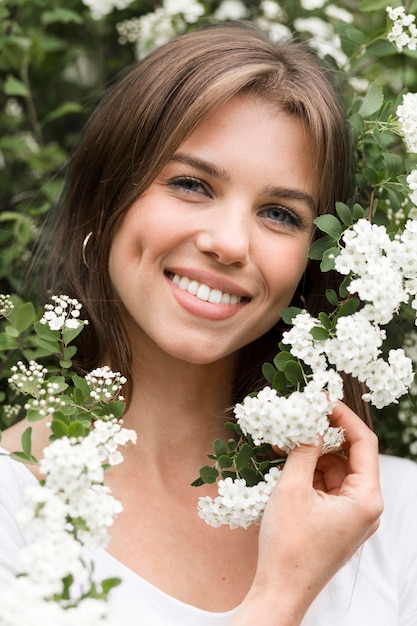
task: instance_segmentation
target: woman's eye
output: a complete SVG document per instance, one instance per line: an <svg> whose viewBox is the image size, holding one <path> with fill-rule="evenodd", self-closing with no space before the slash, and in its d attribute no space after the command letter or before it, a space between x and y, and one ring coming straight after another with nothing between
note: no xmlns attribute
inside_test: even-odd
<svg viewBox="0 0 417 626"><path fill-rule="evenodd" d="M188 193L194 193L199 194L210 195L206 185L198 179L191 177L177 177L170 180L168 184L171 188Z"/></svg>
<svg viewBox="0 0 417 626"><path fill-rule="evenodd" d="M263 213L265 217L269 220L277 224L291 227L302 228L302 222L298 215L289 209L285 207L281 206L272 206L264 209Z"/></svg>

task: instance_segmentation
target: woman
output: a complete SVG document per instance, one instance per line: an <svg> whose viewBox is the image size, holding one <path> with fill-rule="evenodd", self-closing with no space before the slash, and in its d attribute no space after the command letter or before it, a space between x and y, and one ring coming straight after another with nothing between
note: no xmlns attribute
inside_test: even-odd
<svg viewBox="0 0 417 626"><path fill-rule="evenodd" d="M224 438L224 411L258 385L260 365L276 352L278 311L298 298L315 314L324 288L315 266L307 266L307 251L314 235L313 221L317 213L333 211L334 202L348 196L350 175L349 144L341 105L327 71L305 47L294 44L274 45L256 29L234 25L203 30L175 39L136 66L112 89L91 120L72 163L65 203L58 219L54 245L60 261L53 289L82 300L90 323L79 344L79 367L82 372L107 362L130 380L125 425L138 431L138 444L125 451L125 462L108 473L108 484L125 509L112 528L109 550L93 554L98 576L120 576L124 583L112 593L113 613L121 624L261 625L375 624L379 626L417 623L415 593L417 544L412 531L396 526L395 512L403 508L404 496L393 502L398 480L414 502L410 507L410 524L416 522L415 466L408 462L388 459L383 462L383 478L389 505L380 530L357 552L378 527L382 507L376 437L356 414L361 411L353 383L347 388L346 402L335 407L331 422L347 429L347 458L332 454L319 458L321 446L301 446L290 453L281 478L269 502L261 526L235 530L209 528L196 516L197 491L190 486L217 436ZM26 482L36 480L28 469L4 459L10 481ZM18 448L24 423L5 432L2 443L7 450ZM49 436L43 425L36 427L34 454L40 456ZM18 497L14 495L3 524L11 537ZM389 543L404 532L410 553L400 556ZM13 568L11 541L2 571ZM394 572L383 569L395 560Z"/></svg>

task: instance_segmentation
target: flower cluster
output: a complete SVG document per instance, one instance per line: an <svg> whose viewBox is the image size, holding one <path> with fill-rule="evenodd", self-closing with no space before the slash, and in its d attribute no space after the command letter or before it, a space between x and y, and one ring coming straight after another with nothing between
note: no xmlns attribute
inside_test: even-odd
<svg viewBox="0 0 417 626"><path fill-rule="evenodd" d="M127 379L118 372L113 372L108 365L103 367L97 368L86 375L85 379L89 386L90 390L90 395L96 402L108 402L117 397L119 401L123 401L123 396L118 395Z"/></svg>
<svg viewBox="0 0 417 626"><path fill-rule="evenodd" d="M119 23L116 28L119 34L119 41L121 44L134 43L136 47L136 55L138 59L142 58L152 50L166 43L176 34L185 30L185 25L196 22L205 12L204 6L197 0L163 0L162 6L157 8L153 11L136 18L132 18Z"/></svg>
<svg viewBox="0 0 417 626"><path fill-rule="evenodd" d="M411 191L410 197L410 201L415 205L417 206L417 169L413 169L410 173L406 178L406 180Z"/></svg>
<svg viewBox="0 0 417 626"><path fill-rule="evenodd" d="M273 466L265 476L264 480L253 486L247 486L246 481L242 479L233 480L229 477L218 482L218 496L213 499L209 496L201 497L198 504L198 514L206 523L216 528L226 524L232 529L240 527L246 528L260 520L263 514L266 505L280 475L280 469Z"/></svg>
<svg viewBox="0 0 417 626"><path fill-rule="evenodd" d="M404 7L402 6L395 8L388 6L386 9L389 19L393 21L393 24L387 36L388 41L394 43L398 51L402 52L404 48L408 48L410 50L416 50L417 44L417 27L415 23L415 16L411 14L407 14Z"/></svg>
<svg viewBox="0 0 417 626"><path fill-rule="evenodd" d="M107 530L123 507L113 497L104 482L104 464L112 465L121 462L123 458L118 448L136 440L136 433L123 428L115 419L107 421L98 419L88 436L79 438L64 437L54 440L45 450L39 468L44 478L41 482L26 489L19 520L23 528L29 527L32 539L21 552L19 565L21 574L7 591L6 597L1 599L0 616L2 623L17 625L25 622L16 619L15 607L20 605L18 597L32 598L31 609L37 608L39 615L44 615L51 624L75 624L73 620L86 618L88 624L109 624L106 603L86 601L89 592L99 584L93 577L93 568L83 552L83 546L107 547L108 539ZM51 601L62 594L63 581L76 581L76 586L69 582L68 598L64 598L58 603ZM70 610L71 620L65 621L66 610ZM53 616L57 621L51 623Z"/></svg>
<svg viewBox="0 0 417 626"><path fill-rule="evenodd" d="M45 312L40 321L43 324L48 325L51 330L73 329L77 329L83 324L87 324L87 321L79 319L82 306L77 300L64 295L57 296L53 295L50 299L56 304L45 304Z"/></svg>
<svg viewBox="0 0 417 626"><path fill-rule="evenodd" d="M9 294L0 294L0 316L2 317L6 317L13 311L14 307L14 305Z"/></svg>
<svg viewBox="0 0 417 626"><path fill-rule="evenodd" d="M329 425L328 417L335 403L343 397L343 387L342 380L339 374L332 370L327 371L323 370L315 373L312 378L302 391L295 391L287 397L278 395L275 389L266 387L258 393L255 397L247 396L242 404L237 404L234 409L237 421L243 432L252 436L256 445L267 443L277 446L286 453L301 443L312 444L317 444L319 435L324 436L323 453L339 448L344 439L340 429L334 428Z"/></svg>
<svg viewBox="0 0 417 626"><path fill-rule="evenodd" d="M398 118L402 135L403 135L405 145L410 153L417 154L417 93L407 92L403 97L402 103L397 107L396 114Z"/></svg>
<svg viewBox="0 0 417 626"><path fill-rule="evenodd" d="M84 5L85 5L90 9L93 19L99 20L109 14L115 9L123 10L131 4L132 4L133 0L83 0Z"/></svg>
<svg viewBox="0 0 417 626"><path fill-rule="evenodd" d="M416 245L417 221L409 219L402 232L391 239L384 227L371 224L367 219L361 219L345 230L340 238L338 254L333 254L335 270L348 277L346 288L349 298L358 297L362 304L360 309L349 314L336 316L333 323L329 317L316 319L304 310L294 317L292 328L283 334L282 345L290 345L290 354L302 361L308 368L302 389L297 389L288 395L280 395L275 388L266 387L254 396L247 396L242 403L236 405L234 411L237 422L243 434L251 437L255 445L272 444L286 453L299 444L317 443L319 435L323 437L323 453L339 449L344 439L343 431L330 425L329 416L335 403L343 397L343 382L338 372L350 373L369 388L362 398L380 409L395 402L408 391L414 379L412 361L402 349L390 350L386 359L381 354L386 331L380 327L389 323L403 302L410 302L413 309L417 309L417 249ZM250 487L242 478L227 478L218 482L218 496L213 499L208 496L199 499L199 514L207 523L216 526L227 523L230 527L246 526L259 519L263 512L270 483L262 481Z"/></svg>

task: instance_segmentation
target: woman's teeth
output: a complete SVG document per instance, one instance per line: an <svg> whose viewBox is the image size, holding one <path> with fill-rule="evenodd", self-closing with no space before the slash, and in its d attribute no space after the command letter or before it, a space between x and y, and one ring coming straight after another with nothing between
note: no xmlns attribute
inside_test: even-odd
<svg viewBox="0 0 417 626"><path fill-rule="evenodd" d="M195 280L191 280L184 276L182 277L176 274L173 274L171 279L179 288L204 301L216 304L237 304L243 299L239 296L223 292L217 289L212 289L208 286Z"/></svg>

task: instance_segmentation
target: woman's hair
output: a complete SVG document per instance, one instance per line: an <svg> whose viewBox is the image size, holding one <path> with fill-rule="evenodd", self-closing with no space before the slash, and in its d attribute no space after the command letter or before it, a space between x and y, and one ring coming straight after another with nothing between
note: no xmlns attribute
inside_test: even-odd
<svg viewBox="0 0 417 626"><path fill-rule="evenodd" d="M336 201L348 198L351 181L351 153L343 109L331 73L305 44L291 42L275 43L252 25L234 24L211 27L180 36L152 53L134 66L109 91L87 125L80 145L72 159L67 180L66 196L59 213L52 258L59 259L52 287L80 300L90 323L82 334L78 346L78 365L81 371L90 370L100 362L105 354L109 355L113 368L131 377L131 353L113 293L108 270L108 255L115 226L120 218L156 178L177 149L211 111L237 94L245 94L268 101L280 110L299 117L310 130L319 186L318 202L319 212L332 212ZM275 354L279 337L274 330L245 348L236 378L235 400L253 389L260 377L260 365ZM314 315L322 308L326 278L312 262L302 284L302 302ZM83 241L91 230L92 234L83 255Z"/></svg>

